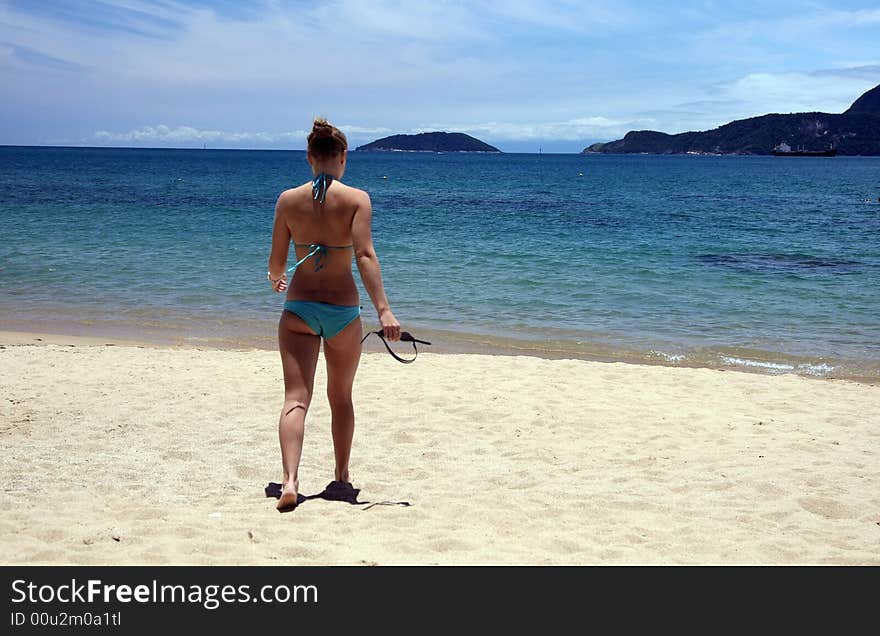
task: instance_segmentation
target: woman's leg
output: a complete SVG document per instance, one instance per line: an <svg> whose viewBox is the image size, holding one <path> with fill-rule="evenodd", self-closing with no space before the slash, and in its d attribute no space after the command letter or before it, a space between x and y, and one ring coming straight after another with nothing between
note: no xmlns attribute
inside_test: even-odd
<svg viewBox="0 0 880 636"><path fill-rule="evenodd" d="M332 432L335 456L335 470L334 481L350 482L349 462L354 430L354 413L352 401L352 388L361 353L362 323L358 317L338 334L331 339L325 340L324 353L327 369L327 392L332 418Z"/></svg>
<svg viewBox="0 0 880 636"><path fill-rule="evenodd" d="M304 432L304 421L312 396L315 372L320 344L320 338L311 331L302 319L295 315L285 311L279 322L279 348L283 366L285 397L279 421L279 438L281 449L283 469L282 495L277 506L279 510L291 510L296 507L298 492L298 468L301 456Z"/></svg>

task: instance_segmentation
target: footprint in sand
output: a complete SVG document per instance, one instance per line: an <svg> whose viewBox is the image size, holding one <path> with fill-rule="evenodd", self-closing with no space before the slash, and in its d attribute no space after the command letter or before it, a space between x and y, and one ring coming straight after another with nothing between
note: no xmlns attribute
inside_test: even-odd
<svg viewBox="0 0 880 636"><path fill-rule="evenodd" d="M800 498L798 501L802 508L809 512L828 519L852 519L856 516L848 507L834 500L820 497Z"/></svg>
<svg viewBox="0 0 880 636"><path fill-rule="evenodd" d="M234 472L236 476L240 479L253 479L259 476L260 471L259 471L258 467L251 465L238 465L234 467Z"/></svg>
<svg viewBox="0 0 880 636"><path fill-rule="evenodd" d="M163 455L163 459L168 461L173 460L180 460L187 461L193 459L193 453L189 451L173 450L167 450Z"/></svg>
<svg viewBox="0 0 880 636"><path fill-rule="evenodd" d="M431 542L427 546L434 551L444 553L469 551L475 549L472 545L454 538L442 538Z"/></svg>
<svg viewBox="0 0 880 636"><path fill-rule="evenodd" d="M392 441L396 443L403 443L410 444L415 443L419 440L415 436L405 431L399 431L390 436Z"/></svg>

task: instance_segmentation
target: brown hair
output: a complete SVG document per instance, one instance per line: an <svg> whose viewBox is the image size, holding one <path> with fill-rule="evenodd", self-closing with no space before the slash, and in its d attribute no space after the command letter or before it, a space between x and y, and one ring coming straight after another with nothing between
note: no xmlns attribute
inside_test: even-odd
<svg viewBox="0 0 880 636"><path fill-rule="evenodd" d="M348 148L347 140L343 132L331 124L324 117L315 117L313 124L313 128L307 139L308 141L308 152L314 157L318 159L323 159L337 156Z"/></svg>

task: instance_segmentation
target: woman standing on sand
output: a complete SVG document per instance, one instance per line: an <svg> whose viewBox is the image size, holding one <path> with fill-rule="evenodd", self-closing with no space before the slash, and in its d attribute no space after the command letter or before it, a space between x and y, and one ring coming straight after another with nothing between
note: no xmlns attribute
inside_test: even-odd
<svg viewBox="0 0 880 636"><path fill-rule="evenodd" d="M371 238L371 203L367 192L342 184L347 158L347 140L342 132L322 118L316 118L308 138L307 158L314 176L313 181L282 192L276 205L268 270L268 278L275 292L287 292L278 332L284 377L285 395L279 426L283 471L282 493L277 506L280 512L293 510L299 502L298 468L302 449L305 417L312 397L315 371L322 338L327 371L327 392L331 413L336 475L327 490L350 488L349 461L354 428L352 388L361 353L362 328L358 293L351 269L351 260L354 255L361 278L375 308L386 340L400 340L400 326L391 310L384 290L379 263ZM291 239L294 244L296 264L285 270Z"/></svg>

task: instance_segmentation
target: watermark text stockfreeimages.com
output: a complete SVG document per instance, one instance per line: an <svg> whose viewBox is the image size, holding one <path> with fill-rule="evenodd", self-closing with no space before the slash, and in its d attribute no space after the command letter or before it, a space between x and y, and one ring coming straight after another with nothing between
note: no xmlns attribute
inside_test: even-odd
<svg viewBox="0 0 880 636"><path fill-rule="evenodd" d="M212 584L163 584L154 579L149 583L132 585L106 583L99 579L89 579L81 582L74 578L69 583L57 584L40 584L22 579L12 581L12 604L28 603L37 604L43 603L80 604L86 605L128 603L161 604L198 604L208 610L214 610L222 604L247 603L318 604L318 589L316 585L264 585L254 589L250 585Z"/></svg>

